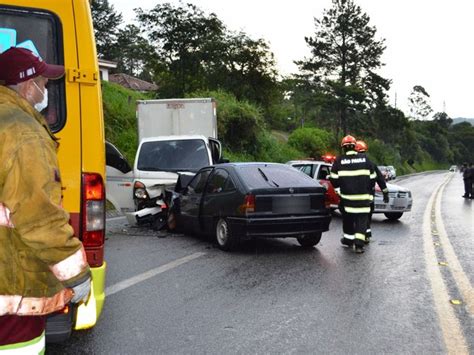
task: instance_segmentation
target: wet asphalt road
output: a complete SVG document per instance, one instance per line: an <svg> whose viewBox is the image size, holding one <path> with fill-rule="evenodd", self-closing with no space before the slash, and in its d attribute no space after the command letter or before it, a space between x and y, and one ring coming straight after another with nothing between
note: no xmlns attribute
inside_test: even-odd
<svg viewBox="0 0 474 355"><path fill-rule="evenodd" d="M336 215L319 245L311 250L302 249L294 239L260 240L246 243L237 252L227 253L218 250L212 241L197 237L162 233L163 239L145 228L132 228L122 219L109 220L106 256L108 264L107 284L109 293L101 318L94 329L75 333L69 343L48 345L47 354L170 354L325 353L329 354L404 353L446 353L445 331L442 327L444 316L437 311L428 266L438 261L425 258L423 239L423 217L430 198L437 187L450 177L441 196L442 219L454 251L471 286L474 281L474 200L462 200L462 179L459 173L439 172L400 178L394 182L412 190L414 201L413 210L394 222L389 221L382 215L373 215L373 241L364 254L358 255L340 245L341 219ZM449 305L460 325L467 352L474 353L474 316L464 302L460 305ZM447 266L441 272L449 299L464 299ZM156 275L123 289L117 289L116 284L150 270L158 270ZM175 261L190 255L194 258L179 265ZM439 260L444 258L440 248L436 255ZM156 269L169 264L169 269Z"/></svg>

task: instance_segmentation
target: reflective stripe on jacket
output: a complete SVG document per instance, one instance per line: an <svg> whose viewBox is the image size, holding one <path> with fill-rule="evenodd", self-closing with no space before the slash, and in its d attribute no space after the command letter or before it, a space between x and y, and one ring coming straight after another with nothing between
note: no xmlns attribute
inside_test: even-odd
<svg viewBox="0 0 474 355"><path fill-rule="evenodd" d="M82 244L73 234L73 230L69 223L69 215L61 206L61 183L57 177L59 173L56 152L57 144L44 119L29 103L12 90L0 85L0 185L0 315L7 314L36 315L52 313L63 308L72 298L71 288L89 277L90 273Z"/></svg>
<svg viewBox="0 0 474 355"><path fill-rule="evenodd" d="M370 205L373 200L373 186L377 177L375 172L373 163L369 160L365 154L359 154L354 151L349 151L337 158L332 166L331 170L330 179L335 188L338 188L340 192L340 201L347 213L370 213Z"/></svg>

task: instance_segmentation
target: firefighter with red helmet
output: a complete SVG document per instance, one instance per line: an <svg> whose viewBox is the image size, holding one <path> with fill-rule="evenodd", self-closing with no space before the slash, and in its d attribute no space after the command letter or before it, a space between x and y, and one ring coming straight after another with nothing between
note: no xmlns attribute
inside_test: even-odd
<svg viewBox="0 0 474 355"><path fill-rule="evenodd" d="M388 204L389 198L388 189L383 175L375 164L372 165L376 174L376 179L372 187L372 195L375 196L375 182L378 184L383 194L383 201ZM370 238L372 237L371 228L371 220L374 209L374 200L373 198L370 208L370 213L368 218L366 234L366 244L370 243ZM355 148L356 151L361 154L365 154L368 150L368 146L365 142L361 140L357 140Z"/></svg>
<svg viewBox="0 0 474 355"><path fill-rule="evenodd" d="M343 237L340 242L346 246L353 247L356 253L363 253L366 236L367 224L370 211L370 207L373 200L372 188L376 178L376 174L374 169L374 165L365 154L357 153L355 149L356 144L356 140L352 135L347 135L342 139L341 144L344 154L336 158L331 170L330 179L334 187L339 191L340 199L339 210L341 211L343 220Z"/></svg>

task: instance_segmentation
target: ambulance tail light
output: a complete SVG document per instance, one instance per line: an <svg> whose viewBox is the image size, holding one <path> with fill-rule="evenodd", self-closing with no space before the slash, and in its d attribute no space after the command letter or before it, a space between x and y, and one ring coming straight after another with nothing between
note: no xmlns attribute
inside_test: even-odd
<svg viewBox="0 0 474 355"><path fill-rule="evenodd" d="M97 267L103 265L103 260L105 233L105 188L102 176L96 173L84 173L82 176L82 204L81 208L82 230L82 240L86 253L88 262L91 267Z"/></svg>

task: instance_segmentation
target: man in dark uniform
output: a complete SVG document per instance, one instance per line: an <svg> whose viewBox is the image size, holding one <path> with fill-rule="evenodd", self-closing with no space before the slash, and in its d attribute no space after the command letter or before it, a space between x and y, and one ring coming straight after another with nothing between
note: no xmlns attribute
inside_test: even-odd
<svg viewBox="0 0 474 355"><path fill-rule="evenodd" d="M381 190L383 194L383 199L384 203L389 203L389 192L383 175L375 164L372 165L376 174L376 179L372 187L372 194L374 197L371 204L370 214L369 214L366 233L366 244L370 243L370 238L372 237L371 226L371 220L374 209L375 189L375 182L377 183ZM368 150L368 146L365 142L361 140L357 140L355 149L359 154L365 154Z"/></svg>
<svg viewBox="0 0 474 355"><path fill-rule="evenodd" d="M462 168L464 185L464 189L465 191L463 196L461 197L468 198L472 198L472 192L473 194L472 187L473 179L474 169L471 162L470 164L464 163Z"/></svg>
<svg viewBox="0 0 474 355"><path fill-rule="evenodd" d="M370 206L373 200L372 189L376 178L376 174L373 167L375 165L369 160L365 154L360 154L355 151L356 139L352 136L348 135L342 139L341 144L344 154L336 159L332 166L330 179L334 187L339 191L340 199L339 210L341 211L343 220L343 237L340 242L344 245L353 247L356 253L364 253L365 237L370 210Z"/></svg>

